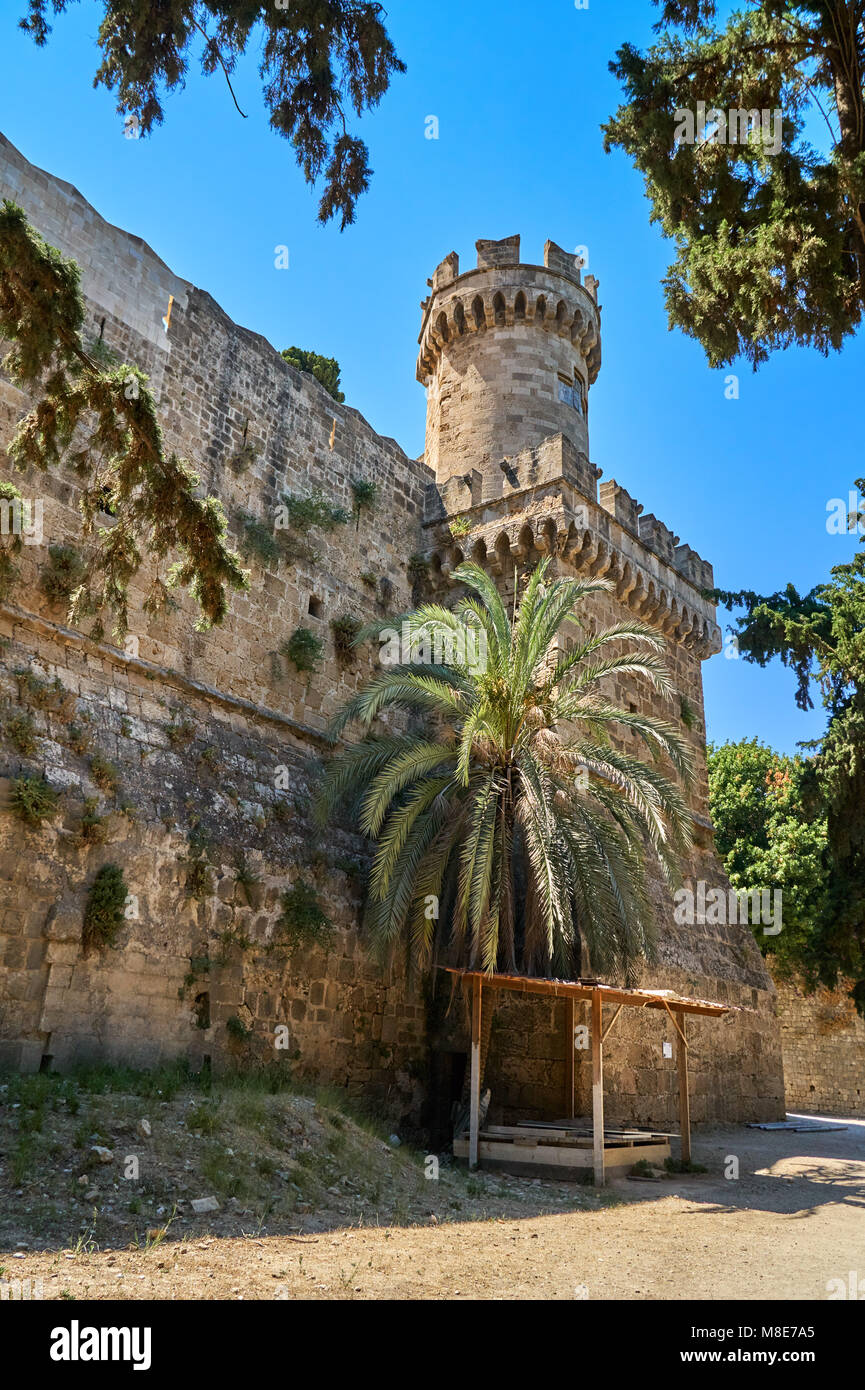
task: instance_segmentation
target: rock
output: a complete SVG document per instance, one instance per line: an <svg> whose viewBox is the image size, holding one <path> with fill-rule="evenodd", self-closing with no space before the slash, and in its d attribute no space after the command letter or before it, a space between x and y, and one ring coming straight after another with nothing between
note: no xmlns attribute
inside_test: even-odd
<svg viewBox="0 0 865 1390"><path fill-rule="evenodd" d="M152 1128L150 1122L145 1118L141 1118L136 1125L136 1130L140 1137L145 1138L150 1138L152 1135Z"/></svg>
<svg viewBox="0 0 865 1390"><path fill-rule="evenodd" d="M389 1136L388 1142L391 1146L396 1147L401 1147L401 1141L398 1135L393 1134Z"/></svg>
<svg viewBox="0 0 865 1390"><path fill-rule="evenodd" d="M92 1201L98 1200L99 1194L98 1189L91 1189L84 1194L85 1200Z"/></svg>
<svg viewBox="0 0 865 1390"><path fill-rule="evenodd" d="M219 1203L215 1197L209 1196L191 1200L191 1206L194 1213L201 1214L220 1210Z"/></svg>
<svg viewBox="0 0 865 1390"><path fill-rule="evenodd" d="M92 1145L90 1152L96 1154L100 1162L104 1164L112 1162L114 1155L112 1150L103 1146L97 1145Z"/></svg>
<svg viewBox="0 0 865 1390"><path fill-rule="evenodd" d="M89 1180L86 1174L81 1174L77 1180L79 1185L85 1187L88 1185Z"/></svg>

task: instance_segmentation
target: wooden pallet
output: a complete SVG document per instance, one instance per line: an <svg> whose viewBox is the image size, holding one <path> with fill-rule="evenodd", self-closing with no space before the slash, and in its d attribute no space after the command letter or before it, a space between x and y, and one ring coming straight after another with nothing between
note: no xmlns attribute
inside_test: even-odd
<svg viewBox="0 0 865 1390"><path fill-rule="evenodd" d="M515 1169L544 1168L564 1176L569 1169L593 1168L593 1141L590 1131L581 1132L534 1122L515 1126L488 1126L479 1133L479 1159L482 1164ZM604 1166L615 1169L630 1167L638 1158L660 1164L670 1156L669 1135L648 1131L604 1131ZM468 1136L454 1139L453 1150L455 1157L468 1159L469 1155L469 1141Z"/></svg>

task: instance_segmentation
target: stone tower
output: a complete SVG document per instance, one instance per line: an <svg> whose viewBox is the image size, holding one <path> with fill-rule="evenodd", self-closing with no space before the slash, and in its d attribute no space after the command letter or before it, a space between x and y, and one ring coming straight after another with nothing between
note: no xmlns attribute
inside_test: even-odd
<svg viewBox="0 0 865 1390"><path fill-rule="evenodd" d="M473 472L480 473L484 498L502 496L502 461L560 432L586 464L588 459L587 411L589 390L600 369L600 312L596 300L597 283L592 275L583 280L576 259L549 240L544 247L544 266L520 264L520 236L497 241L478 240L477 267L460 275L458 255L451 253L437 268L430 283L432 293L425 303L416 376L428 389L425 457L440 487Z"/></svg>
<svg viewBox="0 0 865 1390"><path fill-rule="evenodd" d="M714 606L705 593L714 587L712 567L613 479L599 485L601 470L590 463L587 420L589 390L600 368L600 311L595 277L583 276L573 257L548 240L541 265L521 264L518 236L499 241L477 241L478 266L462 275L454 252L434 272L424 310L416 377L427 387L426 463L434 478L425 489L423 557L431 591L447 603L455 567L468 558L486 568L507 600L543 556L551 560L551 575L603 580L605 587L585 602L584 619L591 631L638 618L662 635L674 693L668 699L635 678L611 678L607 693L621 708L673 722L693 749L696 774L687 794L694 842L681 867L686 886L729 889L714 847L709 811L701 663L722 647ZM735 1020L707 1030L699 1046L710 1108L698 1094L694 1116L746 1114L754 1103L775 1113L781 1091L773 987L750 928L737 923L677 922L670 890L650 866L650 888L658 929L658 959L645 968L642 984L736 1004ZM491 1056L488 1075L497 1116L517 1116L544 1094L550 1115L558 1103L561 1052L552 1028L546 1035L531 1002L508 1000L497 1014L510 1045ZM629 1010L605 1049L612 1078L610 1112L629 1122L648 1123L672 1097L672 1077L657 1072L658 1045L645 1018ZM645 756L646 750L623 725L614 740L628 755ZM578 1082L584 1107L589 1107L590 1067L580 1066ZM444 1026L437 1046L445 1053L456 1045Z"/></svg>

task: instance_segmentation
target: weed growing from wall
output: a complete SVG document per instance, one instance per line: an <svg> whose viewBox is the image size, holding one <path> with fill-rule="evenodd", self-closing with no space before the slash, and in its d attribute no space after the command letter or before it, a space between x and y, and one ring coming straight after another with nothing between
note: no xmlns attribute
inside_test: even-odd
<svg viewBox="0 0 865 1390"><path fill-rule="evenodd" d="M299 878L282 894L282 912L276 923L281 942L289 948L317 945L327 947L331 942L333 934L333 925L322 908L316 888Z"/></svg>
<svg viewBox="0 0 865 1390"><path fill-rule="evenodd" d="M55 814L58 808L59 792L45 778L25 775L13 780L11 791L11 802L13 811L25 823L34 826L38 826Z"/></svg>
<svg viewBox="0 0 865 1390"><path fill-rule="evenodd" d="M323 643L312 631L304 627L298 627L284 645L280 649L280 653L293 664L298 672L310 672L314 671L323 651Z"/></svg>
<svg viewBox="0 0 865 1390"><path fill-rule="evenodd" d="M343 667L349 667L355 664L357 653L354 645L356 637L361 630L362 625L358 619L349 614L345 614L333 620L329 623L333 635L335 652L338 663Z"/></svg>
<svg viewBox="0 0 865 1390"><path fill-rule="evenodd" d="M112 946L124 919L124 910L128 891L122 870L115 864L107 864L100 869L90 889L85 910L82 938L85 954L92 950Z"/></svg>

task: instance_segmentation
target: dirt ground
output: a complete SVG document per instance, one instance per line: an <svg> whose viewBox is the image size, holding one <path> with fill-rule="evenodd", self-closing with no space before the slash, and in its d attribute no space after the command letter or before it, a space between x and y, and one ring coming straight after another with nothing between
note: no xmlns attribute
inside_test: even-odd
<svg viewBox="0 0 865 1390"><path fill-rule="evenodd" d="M349 1200L339 1183L331 1188L333 1209L300 1210L278 1234L240 1212L229 1234L219 1232L220 1218L180 1220L133 1249L119 1231L102 1249L86 1236L65 1247L44 1237L22 1244L5 1221L0 1237L4 1279L42 1278L45 1298L122 1299L667 1299L826 1300L836 1279L848 1288L852 1271L865 1296L865 1121L844 1120L846 1130L800 1133L731 1127L696 1133L693 1158L708 1167L706 1175L675 1176L656 1182L619 1178L603 1193L576 1186L443 1170L439 1181L414 1183L395 1216L387 1186L375 1208ZM423 1161L396 1151L382 1160L397 1186L412 1165ZM23 1237L21 1214L12 1219Z"/></svg>

